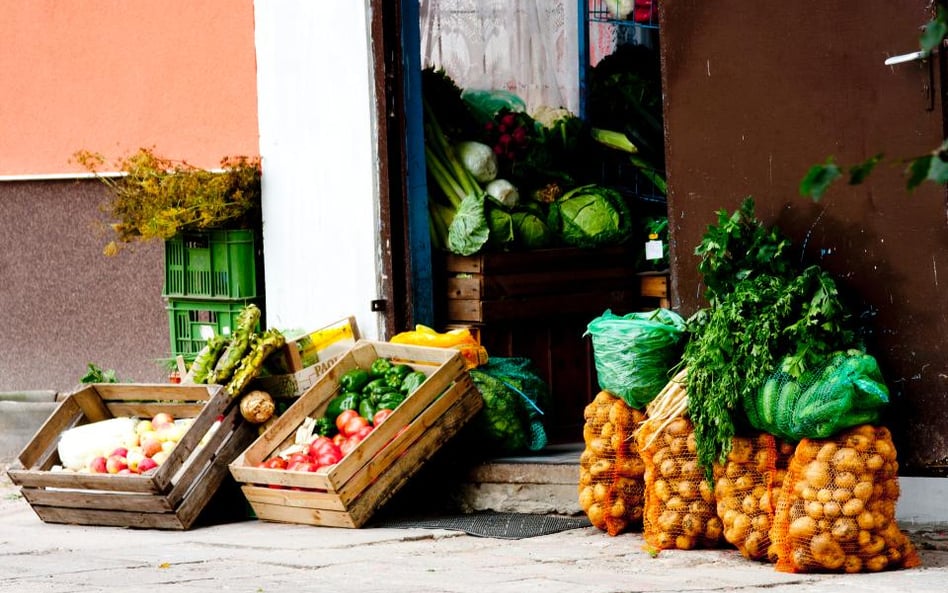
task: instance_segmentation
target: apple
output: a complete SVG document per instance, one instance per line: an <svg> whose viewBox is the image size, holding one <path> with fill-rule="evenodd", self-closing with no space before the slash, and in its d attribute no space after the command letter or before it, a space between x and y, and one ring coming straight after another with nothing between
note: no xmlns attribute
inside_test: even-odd
<svg viewBox="0 0 948 593"><path fill-rule="evenodd" d="M128 447L117 447L111 452L109 456L127 457L128 453Z"/></svg>
<svg viewBox="0 0 948 593"><path fill-rule="evenodd" d="M136 434L141 435L144 433L154 431L154 427L150 419L141 419L135 426L135 430Z"/></svg>
<svg viewBox="0 0 948 593"><path fill-rule="evenodd" d="M127 459L116 455L111 455L106 460L106 469L109 474L117 474L123 469L128 469Z"/></svg>
<svg viewBox="0 0 948 593"><path fill-rule="evenodd" d="M161 444L161 451L167 454L170 454L177 444L176 442L172 441L163 441Z"/></svg>
<svg viewBox="0 0 948 593"><path fill-rule="evenodd" d="M154 454L151 458L156 464L160 466L162 464L168 459L169 453L163 450Z"/></svg>
<svg viewBox="0 0 948 593"><path fill-rule="evenodd" d="M139 448L137 447L129 450L126 456L128 467L133 472L137 472L141 461L145 458L144 452Z"/></svg>
<svg viewBox="0 0 948 593"><path fill-rule="evenodd" d="M138 465L138 469L139 473L144 474L158 467L159 464L152 458L146 457L140 461Z"/></svg>
<svg viewBox="0 0 948 593"><path fill-rule="evenodd" d="M107 473L106 460L105 456L95 456L89 464L89 468L92 473Z"/></svg>
<svg viewBox="0 0 948 593"><path fill-rule="evenodd" d="M160 412L155 414L151 420L152 425L156 431L165 426L172 425L174 424L174 420L173 416L169 413L164 412Z"/></svg>
<svg viewBox="0 0 948 593"><path fill-rule="evenodd" d="M142 451L146 457L151 457L157 452L162 450L162 442L155 433L147 433L142 437L141 444Z"/></svg>

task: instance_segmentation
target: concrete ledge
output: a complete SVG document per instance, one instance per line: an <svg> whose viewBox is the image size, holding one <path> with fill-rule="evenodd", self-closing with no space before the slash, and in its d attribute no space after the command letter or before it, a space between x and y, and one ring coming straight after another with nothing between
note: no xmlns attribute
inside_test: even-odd
<svg viewBox="0 0 948 593"><path fill-rule="evenodd" d="M0 401L27 402L54 402L57 398L57 392L50 390L34 390L32 391L4 392L0 392Z"/></svg>
<svg viewBox="0 0 948 593"><path fill-rule="evenodd" d="M17 457L58 405L54 393L50 401L12 401L0 400L0 461L11 461Z"/></svg>

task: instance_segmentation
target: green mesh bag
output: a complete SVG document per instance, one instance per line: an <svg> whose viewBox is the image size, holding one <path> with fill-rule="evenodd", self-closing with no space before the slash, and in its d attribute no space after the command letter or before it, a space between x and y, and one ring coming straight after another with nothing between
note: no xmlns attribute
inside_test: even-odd
<svg viewBox="0 0 948 593"><path fill-rule="evenodd" d="M549 388L535 371L530 359L513 357L490 357L489 362L469 371L470 376L484 398L484 406L472 423L476 431L485 438L481 445L495 453L512 453L541 450L547 445L547 436L543 421L544 409L548 409L550 402Z"/></svg>
<svg viewBox="0 0 948 593"><path fill-rule="evenodd" d="M773 373L756 395L744 399L742 403L750 423L753 427L791 441L798 441L804 438L828 438L847 428L864 424L879 423L883 407L889 403L889 392L875 358L859 350L834 353L824 366L796 378L781 369Z"/></svg>
<svg viewBox="0 0 948 593"><path fill-rule="evenodd" d="M650 312L637 312L618 317L608 309L599 317L590 322L584 335L591 336L597 377L600 388L618 396L634 409L642 409L654 398L669 381L669 372L680 360L680 345L685 332L685 321L676 313L667 309L657 309Z"/></svg>

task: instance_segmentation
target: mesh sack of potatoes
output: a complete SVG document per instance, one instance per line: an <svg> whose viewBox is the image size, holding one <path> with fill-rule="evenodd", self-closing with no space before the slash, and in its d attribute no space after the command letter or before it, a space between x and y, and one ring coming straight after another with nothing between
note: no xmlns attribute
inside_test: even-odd
<svg viewBox="0 0 948 593"><path fill-rule="evenodd" d="M872 572L917 566L921 563L913 545L896 523L895 512L899 491L897 453L889 430L884 427L862 425L844 431L829 439L803 439L798 443L778 498L772 538L777 557L776 569L786 572Z"/></svg>
<svg viewBox="0 0 948 593"><path fill-rule="evenodd" d="M646 408L647 419L636 432L636 437L645 466L645 499L643 519L643 535L647 544L654 549L688 549L721 547L723 527L721 520L717 515L713 490L698 462L696 442L692 423L683 414L687 407L687 398L684 386L685 371L681 371Z"/></svg>
<svg viewBox="0 0 948 593"><path fill-rule="evenodd" d="M601 391L584 410L584 436L585 448L580 458L579 503L593 525L611 535L617 535L641 524L644 492L644 465L632 434L634 430L644 419L644 413L629 406L621 399L606 391Z"/></svg>
<svg viewBox="0 0 948 593"><path fill-rule="evenodd" d="M714 487L717 515L722 521L724 538L733 545L747 558L754 560L767 559L775 507L774 502L786 471L786 456L782 461L782 472L777 441L772 435L761 432L754 436L733 437L731 449L722 463L715 463L713 467Z"/></svg>

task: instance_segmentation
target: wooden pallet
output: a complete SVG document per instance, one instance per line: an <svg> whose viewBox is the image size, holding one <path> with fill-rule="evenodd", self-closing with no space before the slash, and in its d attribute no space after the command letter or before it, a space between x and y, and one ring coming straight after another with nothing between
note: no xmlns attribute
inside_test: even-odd
<svg viewBox="0 0 948 593"><path fill-rule="evenodd" d="M221 386L156 384L91 384L65 397L7 472L36 514L43 522L179 530L190 529L229 476L227 466L257 435L256 427L242 420L236 400L229 398ZM194 418L193 422L164 463L152 473L144 475L89 474L55 469L60 463L57 447L60 434L72 427L117 417L152 418L157 412L169 412L176 418ZM219 417L221 424L202 445L202 440ZM231 502L234 509L243 509L243 502L238 499ZM245 510L234 514L246 517Z"/></svg>
<svg viewBox="0 0 948 593"><path fill-rule="evenodd" d="M456 350L373 342L362 340L341 358L242 454L230 464L230 470L259 519L322 526L357 528L362 526L433 454L481 409L484 401L466 371L463 359ZM377 427L337 464L311 473L260 468L258 464L293 443L296 430L306 417L318 418L324 413L329 401L339 392L339 377L355 367L367 368L379 356L408 364L429 375L424 384L401 404L386 421Z"/></svg>

